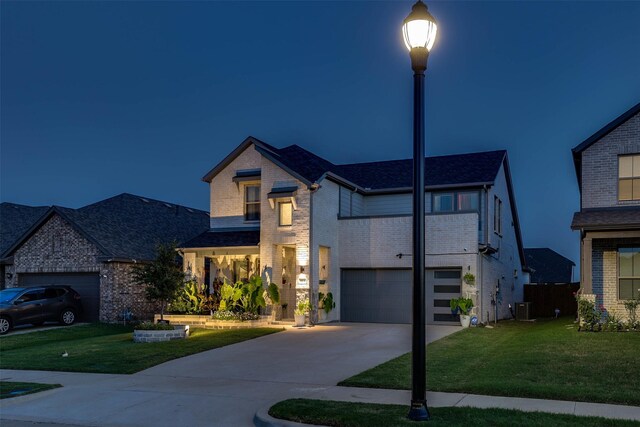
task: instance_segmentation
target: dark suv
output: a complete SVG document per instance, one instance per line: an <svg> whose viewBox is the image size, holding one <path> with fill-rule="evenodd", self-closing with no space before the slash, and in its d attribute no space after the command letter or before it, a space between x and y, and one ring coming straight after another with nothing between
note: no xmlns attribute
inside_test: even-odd
<svg viewBox="0 0 640 427"><path fill-rule="evenodd" d="M7 333L14 326L26 324L41 325L47 321L57 321L64 325L72 325L82 313L82 307L79 294L69 286L43 286L41 287L19 288L11 288L0 291L0 335Z"/></svg>

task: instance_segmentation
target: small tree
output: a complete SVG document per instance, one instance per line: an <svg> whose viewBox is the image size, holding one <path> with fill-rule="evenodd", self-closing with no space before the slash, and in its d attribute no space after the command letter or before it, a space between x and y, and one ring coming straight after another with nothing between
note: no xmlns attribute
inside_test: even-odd
<svg viewBox="0 0 640 427"><path fill-rule="evenodd" d="M151 301L157 301L161 303L161 320L164 320L163 316L166 304L174 299L177 293L185 283L185 276L180 265L176 259L176 248L175 244L159 244L156 248L156 259L150 263L133 266L133 279L134 283L145 286L146 298Z"/></svg>

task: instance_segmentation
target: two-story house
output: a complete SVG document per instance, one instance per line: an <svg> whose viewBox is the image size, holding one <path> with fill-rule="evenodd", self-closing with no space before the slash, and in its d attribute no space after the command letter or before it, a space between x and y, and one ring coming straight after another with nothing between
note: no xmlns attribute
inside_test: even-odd
<svg viewBox="0 0 640 427"><path fill-rule="evenodd" d="M280 287L281 303L277 309L279 318L292 318L296 301L308 297L317 308L318 292L332 292L337 306L326 320L366 322L407 323L411 322L411 255L412 171L411 160L402 160L336 165L296 145L278 149L250 136L202 178L210 187L210 230L182 245L186 271L210 284L215 280L237 281L257 273ZM427 314L429 323L457 321L449 307L449 299L463 295L473 298L476 304L474 312L481 321L510 317L509 305L522 300L522 284L526 282L522 242L506 151L487 152L426 158L426 218ZM475 284L464 283L463 278L468 272L475 276Z"/></svg>
<svg viewBox="0 0 640 427"><path fill-rule="evenodd" d="M580 211L575 213L571 227L580 231L581 243L581 293L595 299L598 305L603 305L606 310L622 317L626 316L623 300L640 297L640 102L577 146L572 151L581 197Z"/></svg>

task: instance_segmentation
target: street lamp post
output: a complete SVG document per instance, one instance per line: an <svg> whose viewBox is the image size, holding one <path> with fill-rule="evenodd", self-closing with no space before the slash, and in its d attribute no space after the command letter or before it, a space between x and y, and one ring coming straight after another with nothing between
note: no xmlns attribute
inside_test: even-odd
<svg viewBox="0 0 640 427"><path fill-rule="evenodd" d="M412 68L414 72L414 112L413 135L413 293L412 310L413 314L412 335L412 389L411 404L408 419L425 422L430 417L426 400L426 343L425 276L425 161L424 138L424 82L428 56L436 37L437 27L435 20L422 1L418 0L405 20L402 29L405 43L410 53Z"/></svg>

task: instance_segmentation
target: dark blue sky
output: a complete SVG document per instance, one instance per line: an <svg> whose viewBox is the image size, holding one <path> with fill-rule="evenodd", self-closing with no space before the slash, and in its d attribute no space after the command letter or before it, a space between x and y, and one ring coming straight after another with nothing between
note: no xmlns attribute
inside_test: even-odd
<svg viewBox="0 0 640 427"><path fill-rule="evenodd" d="M208 209L207 185L199 179L249 134L279 147L296 143L336 163L407 158L411 157L411 69L399 28L412 2L13 2L0 2L1 23L0 200L18 203L78 207L125 191L199 208ZM578 261L578 236L569 230L572 213L579 208L579 197L570 149L640 100L640 2L427 2L439 25L438 38L432 51L427 78L426 152L433 155L500 149L508 149L525 245L550 247Z"/></svg>

